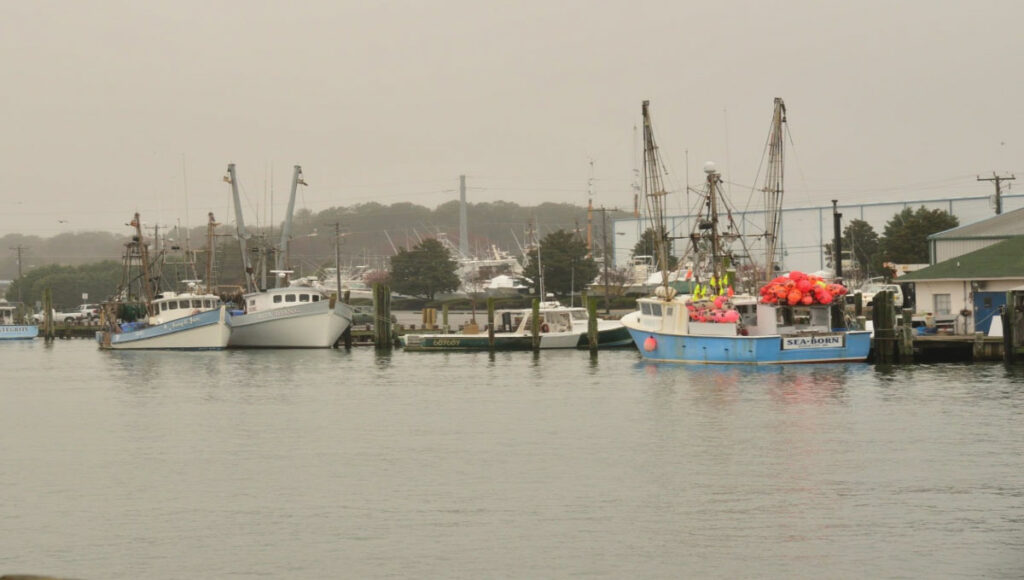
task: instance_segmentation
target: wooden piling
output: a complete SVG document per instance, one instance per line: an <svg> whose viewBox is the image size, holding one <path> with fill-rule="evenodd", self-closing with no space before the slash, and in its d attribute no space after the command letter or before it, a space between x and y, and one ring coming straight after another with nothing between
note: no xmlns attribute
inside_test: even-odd
<svg viewBox="0 0 1024 580"><path fill-rule="evenodd" d="M598 349L598 332L597 301L594 299L589 299L585 291L582 294L582 302L586 305L588 316L588 345L591 353L596 353Z"/></svg>
<svg viewBox="0 0 1024 580"><path fill-rule="evenodd" d="M1000 313L1003 330L1003 354L1004 362L1008 364L1013 364L1016 358L1014 334L1015 334L1014 306L1013 293L1009 291L1006 306L1001 307Z"/></svg>
<svg viewBox="0 0 1024 580"><path fill-rule="evenodd" d="M874 341L875 362L885 364L890 364L896 361L896 342L893 307L893 294L888 291L877 292L873 300L872 316L874 327Z"/></svg>
<svg viewBox="0 0 1024 580"><path fill-rule="evenodd" d="M48 287L44 289L43 296L43 305L45 329L44 338L45 341L52 341L54 338L54 331L53 308L51 288Z"/></svg>
<svg viewBox="0 0 1024 580"><path fill-rule="evenodd" d="M536 352L540 350L540 340L539 299L533 299L532 304L531 328L532 338L532 350Z"/></svg>
<svg viewBox="0 0 1024 580"><path fill-rule="evenodd" d="M393 332L391 320L390 303L390 288L384 284L376 283L373 286L374 308L374 340L376 348L381 349L390 350L393 345Z"/></svg>
<svg viewBox="0 0 1024 580"><path fill-rule="evenodd" d="M906 364L913 363L914 357L914 332L912 326L912 320L913 310L909 308L903 308L902 313L901 324L899 328L898 343L897 347L899 356L899 362Z"/></svg>
<svg viewBox="0 0 1024 580"><path fill-rule="evenodd" d="M488 340L488 347L490 351L494 351L495 345L495 301L493 297L487 297L487 318Z"/></svg>
<svg viewBox="0 0 1024 580"><path fill-rule="evenodd" d="M449 316L449 304L444 304L442 308L442 325L444 333L450 333Z"/></svg>

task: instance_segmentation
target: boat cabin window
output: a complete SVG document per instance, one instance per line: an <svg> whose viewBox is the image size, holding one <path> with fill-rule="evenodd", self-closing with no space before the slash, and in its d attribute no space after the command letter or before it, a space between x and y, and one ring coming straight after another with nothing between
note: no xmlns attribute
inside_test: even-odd
<svg viewBox="0 0 1024 580"><path fill-rule="evenodd" d="M296 302L296 295L292 294L288 294L285 298L285 302Z"/></svg>
<svg viewBox="0 0 1024 580"><path fill-rule="evenodd" d="M158 304L161 311L165 311L168 309L168 305L166 302Z"/></svg>
<svg viewBox="0 0 1024 580"><path fill-rule="evenodd" d="M166 303L168 311L169 310L171 310L178 309L178 305L177 301L171 301Z"/></svg>
<svg viewBox="0 0 1024 580"><path fill-rule="evenodd" d="M757 326L757 314L756 305L749 304L747 305L740 305L736 307L740 314L740 321L743 326Z"/></svg>
<svg viewBox="0 0 1024 580"><path fill-rule="evenodd" d="M309 302L310 298L309 294L300 294L299 297L299 301L302 302Z"/></svg>
<svg viewBox="0 0 1024 580"><path fill-rule="evenodd" d="M312 294L312 302L317 302L322 298L318 295L314 294L313 296Z"/></svg>
<svg viewBox="0 0 1024 580"><path fill-rule="evenodd" d="M202 300L198 299L193 299L192 302L192 307L195 308L202 308Z"/></svg>
<svg viewBox="0 0 1024 580"><path fill-rule="evenodd" d="M281 303L282 301L282 296L280 295L274 295L273 298L273 302L276 303ZM256 300L252 301L255 302L255 301Z"/></svg>
<svg viewBox="0 0 1024 580"><path fill-rule="evenodd" d="M249 301L249 305L251 306L255 306L256 302L256 300L254 299L250 299Z"/></svg>
<svg viewBox="0 0 1024 580"><path fill-rule="evenodd" d="M588 320L588 316L586 312L582 310L572 310L571 313L573 319L580 320Z"/></svg>
<svg viewBox="0 0 1024 580"><path fill-rule="evenodd" d="M180 300L179 303L179 308L184 309L188 309L189 307L189 300Z"/></svg>
<svg viewBox="0 0 1024 580"><path fill-rule="evenodd" d="M662 314L662 309L660 304L650 304L651 315L656 316L661 316Z"/></svg>
<svg viewBox="0 0 1024 580"><path fill-rule="evenodd" d="M795 326L799 327L814 326L828 326L829 322L829 313L827 308L791 307L781 307L777 309L777 322L778 326Z"/></svg>
<svg viewBox="0 0 1024 580"><path fill-rule="evenodd" d="M666 307L666 314L669 318L670 317L673 315L673 308L671 307Z"/></svg>

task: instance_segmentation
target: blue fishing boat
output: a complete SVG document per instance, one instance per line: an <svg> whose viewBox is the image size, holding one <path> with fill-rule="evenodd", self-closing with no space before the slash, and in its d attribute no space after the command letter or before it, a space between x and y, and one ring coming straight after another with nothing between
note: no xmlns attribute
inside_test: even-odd
<svg viewBox="0 0 1024 580"><path fill-rule="evenodd" d="M104 305L104 328L96 332L96 339L101 349L118 350L157 349L172 350L217 350L226 348L231 334L230 318L224 305L219 297L200 288L198 281L189 281L189 291L156 293L154 281L157 277L151 272L148 245L142 234L139 214L136 213L130 225L134 228L134 236L125 246L123 278L114 301Z"/></svg>
<svg viewBox="0 0 1024 580"><path fill-rule="evenodd" d="M764 283L758 293L747 283L746 293L737 277L736 261L740 254L750 255L748 250L732 253L725 243L739 238L739 230L719 221L721 178L713 164L706 164L707 184L695 230L689 236L693 282L681 291L669 283L668 248L670 241L664 218L665 191L647 101L643 101L645 194L649 215L656 229L654 238L663 282L651 297L638 299L638 310L621 318L643 358L656 362L703 364L767 364L866 361L870 347L870 331L850 329L842 309L832 302L845 293L845 287L797 272L768 281L775 268L774 255L779 232L782 189L782 125L785 121L785 108L781 99L776 99L772 133L769 140L769 169L766 187L766 230L763 236L766 260L760 275Z"/></svg>
<svg viewBox="0 0 1024 580"><path fill-rule="evenodd" d="M38 337L38 326L33 324L24 324L18 323L19 317L18 312L19 304L15 303L10 303L5 300L0 300L0 340L31 339Z"/></svg>

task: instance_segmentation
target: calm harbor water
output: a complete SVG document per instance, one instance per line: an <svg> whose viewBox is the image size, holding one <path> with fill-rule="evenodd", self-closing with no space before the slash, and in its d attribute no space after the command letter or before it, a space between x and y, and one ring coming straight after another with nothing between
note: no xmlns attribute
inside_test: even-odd
<svg viewBox="0 0 1024 580"><path fill-rule="evenodd" d="M381 356L370 350L100 353L90 341L61 341L49 346L39 341L0 344L0 573L33 572L80 578L384 577L555 578L575 576L616 578L745 577L823 578L1020 577L1024 574L1024 372L997 364L891 367L848 365L747 368L658 366L642 363L635 351L602 352L596 362L585 352L446 354L401 352Z"/></svg>

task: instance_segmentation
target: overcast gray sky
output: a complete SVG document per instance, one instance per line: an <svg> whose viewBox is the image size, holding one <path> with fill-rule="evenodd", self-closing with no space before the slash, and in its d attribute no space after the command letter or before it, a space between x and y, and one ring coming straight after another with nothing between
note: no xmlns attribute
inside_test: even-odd
<svg viewBox="0 0 1024 580"><path fill-rule="evenodd" d="M308 183L296 205L317 211L331 206L406 201L430 207L457 198L458 174L468 175L470 201L563 202L585 205L592 160L594 204L629 209L641 100L650 98L659 146L673 173L673 188L700 181L703 161L716 160L742 206L756 177L776 95L786 100L794 149L788 152L786 205L794 208L837 198L846 202L992 193L992 184L975 182L975 175L1023 170L1024 130L1024 1L781 2L481 0L246 2L193 1L155 2L1 1L0 6L0 109L4 118L0 149L0 232L44 235L98 229L120 232L136 209L151 223L200 225L209 211L230 222L229 187L220 180L229 161L237 164L250 222L266 222L272 188L275 220L283 214L292 164L302 164Z"/></svg>

